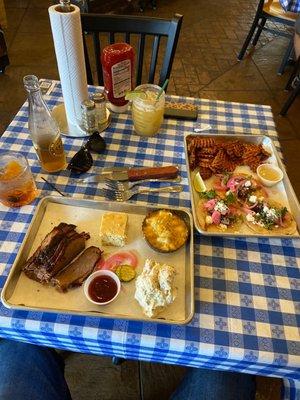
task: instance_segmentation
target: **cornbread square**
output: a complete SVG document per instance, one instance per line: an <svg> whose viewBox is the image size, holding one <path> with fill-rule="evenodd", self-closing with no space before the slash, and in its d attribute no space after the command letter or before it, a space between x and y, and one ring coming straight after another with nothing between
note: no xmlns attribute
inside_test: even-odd
<svg viewBox="0 0 300 400"><path fill-rule="evenodd" d="M121 247L125 245L127 237L126 234L127 222L128 216L124 213L105 213L102 217L100 231L100 236L102 244L111 245Z"/></svg>

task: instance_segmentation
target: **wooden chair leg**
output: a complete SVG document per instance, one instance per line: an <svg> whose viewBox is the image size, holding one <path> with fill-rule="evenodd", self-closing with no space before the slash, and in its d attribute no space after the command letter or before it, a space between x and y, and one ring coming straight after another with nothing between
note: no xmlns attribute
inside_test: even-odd
<svg viewBox="0 0 300 400"><path fill-rule="evenodd" d="M277 72L278 75L282 75L284 72L289 61L291 54L293 50L294 44L294 42L293 35L290 40L287 48L285 52L279 68Z"/></svg>
<svg viewBox="0 0 300 400"><path fill-rule="evenodd" d="M296 87L294 88L289 97L282 108L280 112L281 117L282 116L285 116L287 113L290 107L299 93L300 93L300 80L299 80Z"/></svg>
<svg viewBox="0 0 300 400"><path fill-rule="evenodd" d="M255 16L251 27L249 32L247 36L240 52L238 55L237 59L240 60L242 60L249 45L260 20L262 17L262 12L264 4L264 0L260 0L260 2L258 6L257 11Z"/></svg>
<svg viewBox="0 0 300 400"><path fill-rule="evenodd" d="M252 43L253 46L257 46L256 45L262 32L265 25L267 19L264 17L262 17L260 23L259 23L257 31L253 40Z"/></svg>

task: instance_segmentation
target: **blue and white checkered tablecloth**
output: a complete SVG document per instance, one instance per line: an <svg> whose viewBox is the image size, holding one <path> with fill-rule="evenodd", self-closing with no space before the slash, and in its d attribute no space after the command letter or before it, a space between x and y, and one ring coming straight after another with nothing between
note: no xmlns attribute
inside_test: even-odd
<svg viewBox="0 0 300 400"><path fill-rule="evenodd" d="M298 0L279 0L279 1L281 5L284 9L285 11L290 12L296 13L300 13L300 1Z"/></svg>
<svg viewBox="0 0 300 400"><path fill-rule="evenodd" d="M110 355L128 358L188 366L237 371L285 378L285 399L300 399L296 381L300 379L300 343L299 339L300 305L300 241L293 239L273 239L205 237L195 233L195 315L191 323L185 326L177 326L100 318L36 312L12 311L0 304L0 336L79 352ZM133 134L130 114L114 115L110 126L103 134L107 144L107 155L94 157L94 171L103 166L126 165L180 164L185 191L179 195L160 194L140 195L135 201L190 207L183 141L184 132L191 132L199 124L210 124L213 128L212 132L220 131L269 135L279 147L271 110L269 106L234 103L210 100L172 97L176 101L194 102L199 108L198 122L184 122L170 119L165 121L161 132L157 137L143 138ZM80 184L65 171L49 175L42 174L27 130L27 109L24 104L0 140L0 150L12 150L26 154L40 190L40 197L33 204L17 209L9 209L0 205L0 288L3 286L40 198L50 194L57 195L40 179L43 175L63 192L76 197L101 199L100 187ZM69 158L73 156L84 140L65 138L64 143ZM60 84L56 83L51 93L46 98L50 107L62 101Z"/></svg>

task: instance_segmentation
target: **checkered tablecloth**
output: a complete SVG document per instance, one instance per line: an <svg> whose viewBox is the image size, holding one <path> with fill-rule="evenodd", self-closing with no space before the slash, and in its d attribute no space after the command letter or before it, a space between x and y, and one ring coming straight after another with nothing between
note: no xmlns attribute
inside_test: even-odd
<svg viewBox="0 0 300 400"><path fill-rule="evenodd" d="M279 0L279 1L281 5L284 9L286 11L296 13L300 13L300 1L298 0Z"/></svg>
<svg viewBox="0 0 300 400"><path fill-rule="evenodd" d="M299 339L300 305L300 240L290 239L273 239L205 237L195 233L195 316L188 326L177 326L100 318L36 312L12 311L0 304L0 336L73 351L97 354L114 355L119 357L198 367L245 372L255 374L285 378L285 398L297 398L297 381L300 377L300 343ZM130 114L114 115L110 126L103 134L107 144L107 153L103 156L94 156L94 166L92 172L103 166L126 165L180 164L185 192L178 195L140 195L135 201L190 207L183 141L183 134L202 124L211 124L212 132L225 131L229 133L262 134L270 135L278 148L277 136L270 107L265 106L186 98L172 97L176 101L194 102L199 108L198 122L184 122L170 119L165 121L161 132L157 137L143 138L133 134ZM66 171L49 175L42 174L27 128L27 108L25 104L20 110L2 137L0 143L0 149L21 152L27 156L40 191L40 197L32 204L15 210L0 206L0 288L3 286L40 198L50 194L56 195L40 178L44 176L61 190L71 196L101 199L100 187L81 184ZM68 158L72 157L82 144L82 139L63 138ZM57 82L46 99L50 107L62 101L60 86Z"/></svg>

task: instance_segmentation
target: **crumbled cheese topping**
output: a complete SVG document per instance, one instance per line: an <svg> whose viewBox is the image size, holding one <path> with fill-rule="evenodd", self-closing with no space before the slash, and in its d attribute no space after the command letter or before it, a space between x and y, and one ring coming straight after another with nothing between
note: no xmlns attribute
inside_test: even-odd
<svg viewBox="0 0 300 400"><path fill-rule="evenodd" d="M227 213L229 209L223 201L218 201L215 206L214 209L214 210L219 211L222 215L226 215L226 213Z"/></svg>
<svg viewBox="0 0 300 400"><path fill-rule="evenodd" d="M249 188L251 185L251 181L249 180L247 180L244 184L245 187Z"/></svg>
<svg viewBox="0 0 300 400"><path fill-rule="evenodd" d="M253 215L249 213L249 214L246 215L246 217L247 221L252 222L256 221L255 220L254 216Z"/></svg>
<svg viewBox="0 0 300 400"><path fill-rule="evenodd" d="M227 225L220 223L219 227L223 230L227 230Z"/></svg>
<svg viewBox="0 0 300 400"><path fill-rule="evenodd" d="M249 200L248 198L249 202L254 203L256 203L257 200L257 196L253 195L251 195L250 197L249 195Z"/></svg>
<svg viewBox="0 0 300 400"><path fill-rule="evenodd" d="M263 209L263 211L268 219L273 221L277 219L277 214L275 209L274 208L270 208L266 206L264 206Z"/></svg>

